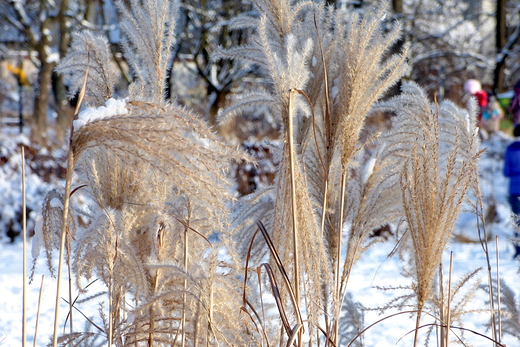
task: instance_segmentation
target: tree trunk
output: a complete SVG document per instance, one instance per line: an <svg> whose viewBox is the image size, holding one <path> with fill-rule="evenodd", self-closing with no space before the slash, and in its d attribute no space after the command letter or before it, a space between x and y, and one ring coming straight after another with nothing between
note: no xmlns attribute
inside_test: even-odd
<svg viewBox="0 0 520 347"><path fill-rule="evenodd" d="M507 55L504 48L505 48L507 42L506 23L506 0L497 0L496 17L496 45L497 63L495 67L494 76L494 81L493 88L495 92L502 92L504 88L505 76L505 62Z"/></svg>
<svg viewBox="0 0 520 347"><path fill-rule="evenodd" d="M71 120L69 114L71 112L67 112L67 92L63 76L54 72L52 78L52 86L54 94L54 98L56 106L56 110L58 115L57 121L59 125L68 130ZM70 20L66 14L69 7L70 0L63 0L60 9L58 16L60 31L59 54L59 58L62 59L67 55L70 39L70 32L68 23Z"/></svg>
<svg viewBox="0 0 520 347"><path fill-rule="evenodd" d="M404 13L403 12L403 0L392 0L392 7L395 13L400 14Z"/></svg>
<svg viewBox="0 0 520 347"><path fill-rule="evenodd" d="M51 92L51 85L52 75L54 67L54 63L49 63L40 55L41 66L38 75L38 91L36 95L34 110L34 116L36 124L34 137L37 141L44 140L47 134L47 113L49 101L49 95Z"/></svg>

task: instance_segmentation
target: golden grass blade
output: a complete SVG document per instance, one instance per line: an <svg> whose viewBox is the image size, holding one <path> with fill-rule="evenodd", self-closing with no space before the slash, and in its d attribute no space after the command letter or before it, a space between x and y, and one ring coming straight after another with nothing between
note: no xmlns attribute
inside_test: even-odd
<svg viewBox="0 0 520 347"><path fill-rule="evenodd" d="M271 286L271 290L276 303L283 326L287 334L289 335L291 331L290 325L285 310L278 285L277 286L276 278L274 274L270 265L266 263L261 264L265 269L270 281Z"/></svg>
<svg viewBox="0 0 520 347"><path fill-rule="evenodd" d="M298 323L291 331L290 337L286 345L286 347L290 347L294 342L298 336L299 335L302 333L303 328L303 324Z"/></svg>
<svg viewBox="0 0 520 347"><path fill-rule="evenodd" d="M263 338L266 342L266 346L269 347L269 343L267 335L265 329L264 322L257 311L249 301L248 299L247 302L247 307L249 307L258 321L259 322L258 324L254 321L253 317L244 307L240 309L243 311L248 315L255 326L256 329L259 334L261 333Z"/></svg>
<svg viewBox="0 0 520 347"><path fill-rule="evenodd" d="M292 301L295 308L295 314L297 317L298 321L302 322L301 313L298 307L300 307L296 303L296 299L287 273L282 263L278 253L269 235L262 222L258 221L257 224L268 246L278 268L287 287Z"/></svg>
<svg viewBox="0 0 520 347"><path fill-rule="evenodd" d="M243 292L243 308L244 306L245 308L247 299L246 300L247 284L249 266L249 262L251 257L251 253L253 246L254 240L256 236L258 233L259 229L257 229L254 234L251 240L248 251L246 257L245 269L244 273ZM259 272L258 271L258 276L260 276ZM261 283L260 280L259 283Z"/></svg>

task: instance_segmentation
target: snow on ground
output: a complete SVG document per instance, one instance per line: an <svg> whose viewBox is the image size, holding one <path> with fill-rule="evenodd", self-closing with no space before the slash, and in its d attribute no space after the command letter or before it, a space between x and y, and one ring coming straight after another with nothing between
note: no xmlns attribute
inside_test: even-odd
<svg viewBox="0 0 520 347"><path fill-rule="evenodd" d="M487 203L495 199L497 213L496 222L488 228L488 232L498 237L498 244L500 264L500 275L516 293L520 298L519 276L518 271L520 263L512 259L514 249L509 239L512 233L510 213L507 197L507 181L501 174L500 154L509 140L502 138L493 138L485 144L489 149L482 161L482 189ZM402 263L397 256L387 257L394 247L391 241L377 244L366 252L355 266L349 281L348 288L354 299L367 307L379 307L403 291L382 291L374 287L402 286L410 284L410 279L401 275ZM10 245L4 237L0 246L0 347L21 346L22 326L22 244L20 240ZM43 259L40 259L33 283L29 285L27 303L27 341L32 346L37 312L37 306L42 275L45 275L37 342L38 347L46 345L53 330L54 312L56 293L56 282L48 273ZM371 347L396 346L412 346L415 317L407 314L402 314L385 320L369 329L365 336L365 345ZM479 267L483 268L478 277L482 280L482 284L487 284L486 260L481 245L477 242L470 243L452 242L444 255L444 265L446 280L450 252L454 253L453 282ZM464 327L488 336L492 335L484 326L489 320L489 312L468 314L464 320ZM474 240L478 239L475 218L472 214L464 214L459 220L456 233ZM491 341L466 331L465 335L470 346L492 346ZM478 290L476 298L469 304L476 309L486 309L487 294L482 290ZM376 311L367 311L365 317L365 325L369 325L397 311L389 311L381 315ZM496 244L494 236L489 243L493 276L496 276ZM88 316L97 317L98 306L91 304L80 309ZM61 300L60 319L60 331L63 331L63 323L68 310L65 302ZM509 346L514 346L520 344L517 339L505 334L503 342ZM27 259L29 268L32 264L31 241L28 241ZM63 297L67 297L67 282L65 278L61 292ZM75 312L74 323L78 324L79 313ZM423 318L423 324L432 323L431 319ZM101 287L96 287L91 293L97 293ZM13 183L13 189L18 189L17 185ZM421 333L424 338L425 329Z"/></svg>

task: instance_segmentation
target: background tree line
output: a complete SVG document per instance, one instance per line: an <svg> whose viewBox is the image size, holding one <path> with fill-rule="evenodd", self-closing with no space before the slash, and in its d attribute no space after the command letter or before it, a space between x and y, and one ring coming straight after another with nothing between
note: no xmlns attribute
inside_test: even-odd
<svg viewBox="0 0 520 347"><path fill-rule="evenodd" d="M465 80L472 78L479 79L488 90L499 93L508 90L520 77L520 3L515 0L468 0L463 3L456 0L392 0L392 15L385 19L389 25L397 19L403 23L404 31L402 39L395 47L396 52L403 45L410 45L409 62L412 68L409 78L419 83L432 95L461 102L463 94L462 86ZM0 60L15 59L24 51L38 73L30 82L34 92L34 108L28 120L32 123L34 139L45 143L48 126L49 112L56 112L58 125L64 130L69 126L71 115L67 92L67 79L53 71L57 62L68 53L71 33L77 30L88 29L107 36L110 42L113 61L119 67L121 92L133 77L121 49L118 25L120 19L114 0L37 0L9 0L0 3ZM230 19L241 13L257 16L248 0L183 0L179 23L176 29L176 43L172 49L174 53L169 65L169 74L165 84L167 97L195 108L214 126L219 112L226 104L231 94L247 93L249 84L264 84L259 68L227 60L211 61L211 54L219 46L227 48L247 43L248 30L234 30ZM377 5L378 0L336 0L329 3L363 13Z"/></svg>

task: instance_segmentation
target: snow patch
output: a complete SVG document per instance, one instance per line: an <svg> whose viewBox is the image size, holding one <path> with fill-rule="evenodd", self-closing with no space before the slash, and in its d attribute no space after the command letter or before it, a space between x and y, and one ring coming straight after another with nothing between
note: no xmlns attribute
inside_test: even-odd
<svg viewBox="0 0 520 347"><path fill-rule="evenodd" d="M61 201L59 199L55 198L53 198L50 202L50 207L55 208L59 208L63 209L63 205Z"/></svg>
<svg viewBox="0 0 520 347"><path fill-rule="evenodd" d="M333 86L335 87L332 87L331 94L332 98L335 99L339 92L339 88L337 86Z"/></svg>
<svg viewBox="0 0 520 347"><path fill-rule="evenodd" d="M41 249L43 245L43 219L41 215L36 216L35 225L35 234L33 238L32 239L32 255L33 259L39 258L38 257Z"/></svg>
<svg viewBox="0 0 520 347"><path fill-rule="evenodd" d="M368 180L372 174L375 166L376 160L375 158L370 158L366 164L365 165L363 172L362 178L362 182L365 184Z"/></svg>
<svg viewBox="0 0 520 347"><path fill-rule="evenodd" d="M117 100L112 98L106 101L105 106L101 106L97 108L89 108L83 111L79 114L78 119L73 122L74 129L78 129L90 122L119 115L128 114L128 110L126 107L126 102L123 100Z"/></svg>

